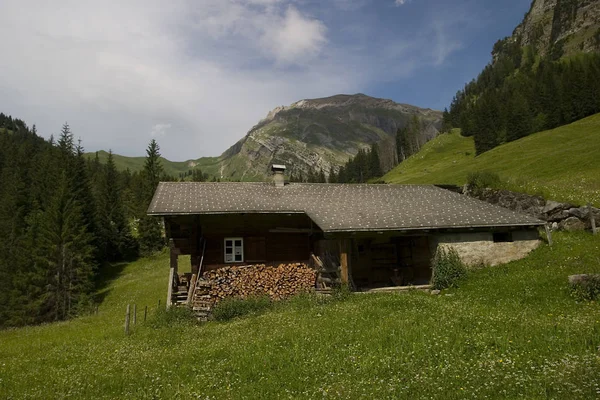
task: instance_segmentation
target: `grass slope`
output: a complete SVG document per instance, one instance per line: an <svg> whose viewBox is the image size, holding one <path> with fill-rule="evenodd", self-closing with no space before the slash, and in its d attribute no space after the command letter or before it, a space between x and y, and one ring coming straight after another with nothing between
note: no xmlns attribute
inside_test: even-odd
<svg viewBox="0 0 600 400"><path fill-rule="evenodd" d="M178 177L180 173L186 173L192 169L198 168L212 176L219 176L220 162L220 157L205 157L194 160L190 160L178 162L173 162L161 157L163 167L166 173L172 176ZM117 169L122 170L128 169L133 172L143 170L145 161L145 157L130 157L114 154L113 156ZM108 157L108 152L99 150L98 155L101 162L105 163ZM96 153L86 153L86 156L93 159Z"/></svg>
<svg viewBox="0 0 600 400"><path fill-rule="evenodd" d="M105 296L99 314L67 322L0 332L0 398L12 399L41 398L273 398L425 398L456 399L471 398L586 399L600 397L600 304L575 302L565 289L568 274L600 271L600 238L584 233L574 234L558 233L553 248L543 245L525 260L474 272L462 287L438 296L417 292L405 294L353 295L346 299L325 302L302 297L260 315L250 316L223 323L212 322L203 325L138 323L129 337L123 336L122 323L126 303L152 304L151 314L155 315L157 299L164 297L168 266L167 255L115 267L100 295Z"/></svg>
<svg viewBox="0 0 600 400"><path fill-rule="evenodd" d="M600 113L565 126L531 135L516 141L508 143L475 157L473 138L462 137L458 132L442 135L425 145L421 151L408 159L383 177L387 183L401 183L464 184L470 172L486 170L498 173L503 180L505 188L535 194L539 194L551 199L582 204L592 203L600 207Z"/></svg>

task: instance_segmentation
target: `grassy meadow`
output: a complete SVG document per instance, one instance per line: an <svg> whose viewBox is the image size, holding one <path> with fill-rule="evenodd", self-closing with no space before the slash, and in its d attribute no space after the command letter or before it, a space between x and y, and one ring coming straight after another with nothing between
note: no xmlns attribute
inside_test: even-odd
<svg viewBox="0 0 600 400"><path fill-rule="evenodd" d="M225 322L211 322L201 325L168 319L156 310L159 298L164 305L169 262L166 254L112 267L98 295L102 300L98 314L43 326L0 331L0 399L81 398L272 399L278 398L411 399L588 399L600 397L600 305L596 302L577 302L567 291L567 276L575 273L600 272L600 237L584 233L556 233L553 248L544 244L526 259L497 267L472 271L460 287L435 296L418 291L401 294L358 294L327 300L305 296L276 305L270 310ZM126 303L138 304L138 323L127 337L122 328ZM149 304L151 318L144 324L139 314Z"/></svg>
<svg viewBox="0 0 600 400"><path fill-rule="evenodd" d="M473 138L462 137L457 129L449 134L445 134L426 144L422 150L402 163L382 178L389 183L401 183L462 184L466 183L468 174L477 171L488 171L497 173L504 182L502 187L512 190L535 194L540 194L549 199L571 202L580 205L591 203L600 208L600 113L571 124L551 130L537 133L513 142L502 145L476 157Z"/></svg>
<svg viewBox="0 0 600 400"><path fill-rule="evenodd" d="M176 177L181 173L186 173L190 170L197 168L208 174L212 177L220 176L220 157L203 157L195 160L179 161L171 161L161 157L161 162L165 172L169 175ZM128 169L132 172L143 170L146 159L146 156L134 157L129 157L116 154L113 154L113 159L118 170L124 170ZM101 163L106 163L108 156L108 152L104 151L98 151L98 157ZM96 152L85 153L87 157L93 159Z"/></svg>

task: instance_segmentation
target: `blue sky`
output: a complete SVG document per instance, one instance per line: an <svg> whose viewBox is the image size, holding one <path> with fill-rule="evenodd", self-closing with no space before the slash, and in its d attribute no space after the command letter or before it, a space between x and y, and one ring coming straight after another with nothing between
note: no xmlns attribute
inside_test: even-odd
<svg viewBox="0 0 600 400"><path fill-rule="evenodd" d="M493 42L510 34L528 9L531 0L328 0L111 0L82 2L78 0L5 0L0 3L0 37L11 39L0 41L0 53L11 56L0 59L0 110L35 124L44 137L57 132L66 120L88 151L108 149L123 155L142 155L149 140L156 137L166 158L180 160L219 154L238 140L274 107L300 100L344 93L361 93L425 107L443 109L465 83L475 77L489 61Z"/></svg>

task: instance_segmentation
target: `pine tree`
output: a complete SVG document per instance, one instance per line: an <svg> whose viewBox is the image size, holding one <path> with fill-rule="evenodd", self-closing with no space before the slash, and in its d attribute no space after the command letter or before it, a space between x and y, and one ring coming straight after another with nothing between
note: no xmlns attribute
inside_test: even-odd
<svg viewBox="0 0 600 400"><path fill-rule="evenodd" d="M71 172L73 157L75 150L74 140L74 136L70 129L69 125L65 122L63 125L57 144L58 148L60 152L61 168L65 169Z"/></svg>
<svg viewBox="0 0 600 400"><path fill-rule="evenodd" d="M144 207L148 206L164 173L164 172L160 158L160 149L158 144L155 139L152 139L146 151L147 154L144 167L144 171L146 184L146 195Z"/></svg>
<svg viewBox="0 0 600 400"><path fill-rule="evenodd" d="M368 175L369 179L382 177L383 173L381 166L381 160L380 162L379 152L377 144L373 144L369 153L369 166Z"/></svg>
<svg viewBox="0 0 600 400"><path fill-rule="evenodd" d="M98 200L99 205L98 212L102 235L102 251L108 261L113 261L131 258L137 253L137 246L131 234L129 224L128 225L122 198L122 184L114 162L112 151L109 151L107 162L104 168L104 172L100 182L100 188Z"/></svg>
<svg viewBox="0 0 600 400"><path fill-rule="evenodd" d="M348 177L346 173L346 167L348 164L344 165L342 165L338 171L337 176L337 182L340 183L348 183Z"/></svg>
<svg viewBox="0 0 600 400"><path fill-rule="evenodd" d="M144 170L144 197L142 205L142 215L139 222L139 237L140 249L143 254L150 254L161 249L164 245L160 221L156 217L148 216L145 212L151 201L163 173L163 169L160 159L159 146L153 138L148 147Z"/></svg>
<svg viewBox="0 0 600 400"><path fill-rule="evenodd" d="M76 202L81 205L82 221L91 238L91 243L95 248L94 252L95 260L99 263L103 262L102 253L98 251L100 231L97 220L96 205L96 201L89 175L84 153L84 149L80 139L75 147L75 157L72 163L73 171L67 171L70 175L73 188L73 195Z"/></svg>
<svg viewBox="0 0 600 400"><path fill-rule="evenodd" d="M324 171L321 168L317 176L317 182L320 183L326 183L327 181Z"/></svg>
<svg viewBox="0 0 600 400"><path fill-rule="evenodd" d="M508 112L510 116L507 121L507 140L512 141L526 136L530 134L532 129L532 118L526 98L519 93L515 93L510 98L508 106Z"/></svg>
<svg viewBox="0 0 600 400"><path fill-rule="evenodd" d="M56 190L50 201L49 207L44 211L41 222L40 259L48 273L48 289L43 297L46 319L53 320L64 319L75 314L89 303L88 295L93 287L93 250L90 237L83 222L81 207L76 201L73 195L73 188L65 171L63 171L58 180Z"/></svg>
<svg viewBox="0 0 600 400"><path fill-rule="evenodd" d="M334 167L333 164L330 168L328 179L328 182L331 183L338 183L338 178Z"/></svg>
<svg viewBox="0 0 600 400"><path fill-rule="evenodd" d="M398 162L399 163L403 162L407 157L406 146L406 133L407 129L405 128L398 128L396 135L396 150Z"/></svg>
<svg viewBox="0 0 600 400"><path fill-rule="evenodd" d="M206 181L208 177L207 175L203 173L201 169L194 169L192 175L192 181L195 182L204 182Z"/></svg>
<svg viewBox="0 0 600 400"><path fill-rule="evenodd" d="M450 114L447 108L445 108L443 112L443 116L441 132L443 133L447 133L451 131L452 127L453 127Z"/></svg>

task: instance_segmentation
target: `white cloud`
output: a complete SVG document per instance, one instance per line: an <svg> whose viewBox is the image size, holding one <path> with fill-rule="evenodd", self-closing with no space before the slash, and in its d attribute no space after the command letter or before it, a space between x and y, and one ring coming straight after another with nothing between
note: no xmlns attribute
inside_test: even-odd
<svg viewBox="0 0 600 400"><path fill-rule="evenodd" d="M395 4L396 6L400 6L405 4L410 0L395 0Z"/></svg>
<svg viewBox="0 0 600 400"><path fill-rule="evenodd" d="M305 62L314 56L318 55L326 41L326 26L320 21L304 16L294 6L289 6L286 11L284 17L273 23L274 27L265 33L264 40L270 50L277 61L285 63Z"/></svg>
<svg viewBox="0 0 600 400"><path fill-rule="evenodd" d="M276 63L293 66L317 56L325 42L325 25L293 8L279 9L276 0L254 0L252 4L239 1L210 0L200 3L177 0L168 3L161 0L133 1L106 0L102 2L61 1L61 5L44 1L23 3L19 0L7 0L0 3L0 37L12 39L0 41L0 52L11 56L0 61L0 109L38 125L38 131L47 136L57 131L67 118L77 136L82 136L84 146L91 150L111 147L117 153L141 154L148 143L142 132L152 132L155 126L168 119L172 124L168 137L159 142L165 156L176 159L218 154L237 141L274 106L293 102L302 97L315 97L347 90L358 81L327 63L318 63L288 72Z"/></svg>
<svg viewBox="0 0 600 400"><path fill-rule="evenodd" d="M157 137L161 137L165 136L170 129L171 129L172 125L168 123L161 123L159 124L155 124L152 128L150 135L150 136L155 138Z"/></svg>
<svg viewBox="0 0 600 400"><path fill-rule="evenodd" d="M0 110L36 124L39 132L47 136L58 131L64 121L68 120L76 136L81 136L85 147L90 150L112 148L117 154L142 155L147 144L149 132L159 139L163 155L174 160L219 154L238 140L272 108L306 98L365 91L369 83L406 76L422 63L433 63L425 46L407 45L413 42L392 37L380 37L377 26L368 28L378 37L377 46L341 45L331 40L332 27L295 2L292 6L288 0L171 0L111 0L95 1L61 0L50 2L43 0L2 0L0 7L0 63ZM440 47L436 60L446 57ZM429 33L427 39L436 38Z"/></svg>

